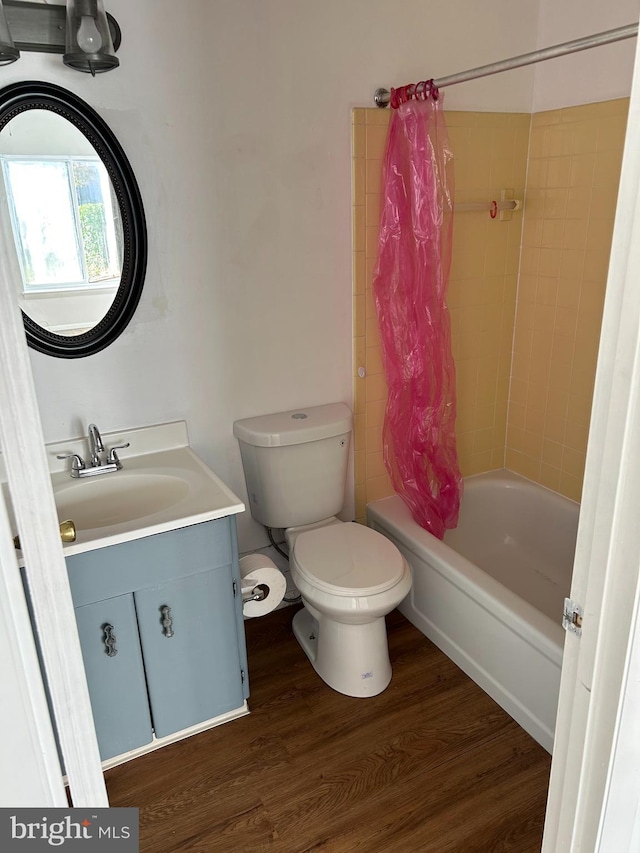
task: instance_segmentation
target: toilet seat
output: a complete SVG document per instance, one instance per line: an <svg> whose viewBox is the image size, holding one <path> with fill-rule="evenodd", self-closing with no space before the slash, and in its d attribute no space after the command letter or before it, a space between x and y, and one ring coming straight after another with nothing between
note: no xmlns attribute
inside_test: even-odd
<svg viewBox="0 0 640 853"><path fill-rule="evenodd" d="M346 522L309 530L298 535L293 546L293 556L296 569L307 582L316 588L332 595L356 597L374 595L388 590L401 581L405 572L405 561L396 547L380 533L355 522Z"/></svg>

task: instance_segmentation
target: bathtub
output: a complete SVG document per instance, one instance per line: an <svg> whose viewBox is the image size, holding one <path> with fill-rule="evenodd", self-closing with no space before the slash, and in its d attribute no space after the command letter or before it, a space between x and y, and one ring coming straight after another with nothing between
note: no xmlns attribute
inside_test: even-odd
<svg viewBox="0 0 640 853"><path fill-rule="evenodd" d="M395 542L412 569L413 588L398 609L484 690L548 751L552 752L564 640L562 620L564 598L569 595L579 511L579 505L517 475L503 470L465 479L459 526L438 540L414 522L408 509L397 496L371 502L367 508L368 525Z"/></svg>

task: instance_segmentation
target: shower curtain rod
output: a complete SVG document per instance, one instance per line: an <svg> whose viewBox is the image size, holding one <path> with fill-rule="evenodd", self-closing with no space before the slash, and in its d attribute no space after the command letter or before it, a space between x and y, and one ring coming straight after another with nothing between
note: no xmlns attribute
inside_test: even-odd
<svg viewBox="0 0 640 853"><path fill-rule="evenodd" d="M603 45L612 43L634 37L638 35L638 23L613 29L504 60L492 63L433 80L432 84L437 88L441 88L470 80L487 76ZM377 107L384 107L389 104L391 97L390 91L383 88L378 88L373 96ZM422 94L426 83L419 83L409 88L408 95Z"/></svg>

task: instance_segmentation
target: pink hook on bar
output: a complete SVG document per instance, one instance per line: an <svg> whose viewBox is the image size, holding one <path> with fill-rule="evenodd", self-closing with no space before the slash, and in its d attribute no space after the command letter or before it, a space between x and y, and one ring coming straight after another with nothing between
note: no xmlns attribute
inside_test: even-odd
<svg viewBox="0 0 640 853"><path fill-rule="evenodd" d="M497 215L498 211L498 205L497 201L493 200L490 205L489 211L491 219L495 219Z"/></svg>

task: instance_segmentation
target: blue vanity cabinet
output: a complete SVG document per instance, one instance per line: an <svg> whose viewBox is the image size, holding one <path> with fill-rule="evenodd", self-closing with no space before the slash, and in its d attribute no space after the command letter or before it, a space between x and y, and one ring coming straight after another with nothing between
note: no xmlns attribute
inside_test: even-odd
<svg viewBox="0 0 640 853"><path fill-rule="evenodd" d="M67 567L102 760L148 744L154 736L162 738L242 707L248 695L247 667L235 523L233 515L67 557ZM114 634L116 654L110 654Z"/></svg>
<svg viewBox="0 0 640 853"><path fill-rule="evenodd" d="M241 706L244 700L239 649L235 640L236 626L231 565L136 592L135 600L154 729L157 737L165 736Z"/></svg>
<svg viewBox="0 0 640 853"><path fill-rule="evenodd" d="M101 758L106 759L129 751L152 741L153 735L148 703L145 676L139 639L133 595L127 594L76 608L75 613L82 650Z"/></svg>

